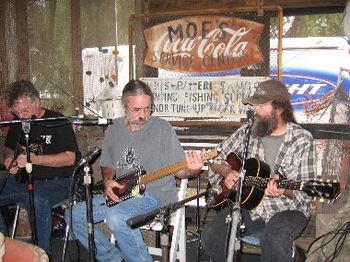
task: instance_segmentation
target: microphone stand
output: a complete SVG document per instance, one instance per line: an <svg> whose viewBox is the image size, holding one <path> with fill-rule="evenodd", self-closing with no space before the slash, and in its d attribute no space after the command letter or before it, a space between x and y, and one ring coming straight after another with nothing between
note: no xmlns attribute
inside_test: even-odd
<svg viewBox="0 0 350 262"><path fill-rule="evenodd" d="M169 238L168 227L169 215L174 211L184 206L186 203L199 198L205 195L212 193L217 193L211 190L207 190L203 192L191 197L189 197L178 202L169 204L159 208L146 214L136 216L127 220L127 224L132 228L140 226L152 220L159 214L161 219L162 227L161 243L162 259L163 262L169 262Z"/></svg>
<svg viewBox="0 0 350 262"><path fill-rule="evenodd" d="M226 219L226 223L230 223L230 230L229 241L227 251L226 262L238 261L238 251L240 250L241 246L240 240L239 236L241 227L242 220L241 211L241 196L243 188L243 184L245 177L246 173L245 166L245 162L247 158L249 142L251 134L251 130L253 121L249 121L245 130L245 137L241 167L239 174L237 190L235 197L235 201L232 208L230 204L230 213Z"/></svg>
<svg viewBox="0 0 350 262"><path fill-rule="evenodd" d="M201 239L200 222L200 213L199 198L197 198L196 201L196 231L198 239L197 240L197 262L201 261L200 260L201 248ZM197 185L196 192L198 196L200 189L200 176L197 176Z"/></svg>
<svg viewBox="0 0 350 262"><path fill-rule="evenodd" d="M168 225L170 214L176 210L184 206L186 203L196 199L199 201L199 198L212 192L211 190L208 190L201 193L198 192L197 195L190 197L187 198L175 203L169 204L163 207L157 212L151 212L153 217L158 213L160 214L160 219L163 226L162 225L161 245L162 261L164 262L168 262L169 260L169 246L170 248L169 238ZM200 239L197 240L200 241Z"/></svg>
<svg viewBox="0 0 350 262"><path fill-rule="evenodd" d="M161 235L160 239L161 247L162 261L164 262L168 262L169 260L169 249L170 245L168 227L169 217L170 213L170 209L161 209L160 216L160 221L162 225Z"/></svg>
<svg viewBox="0 0 350 262"><path fill-rule="evenodd" d="M84 167L84 182L86 194L86 209L87 221L88 241L88 261L90 262L94 262L95 260L94 252L95 250L94 235L93 224L92 205L91 186L92 180L90 171L90 167L88 163L86 163Z"/></svg>
<svg viewBox="0 0 350 262"><path fill-rule="evenodd" d="M26 147L26 153L27 163L25 167L28 177L27 188L29 196L29 205L30 223L31 227L32 241L34 245L37 245L37 232L36 227L35 210L34 201L33 186L34 188L32 173L32 165L30 157L29 140L29 135L31 128L31 120L22 120L21 122L22 126L22 130L24 134L25 141Z"/></svg>

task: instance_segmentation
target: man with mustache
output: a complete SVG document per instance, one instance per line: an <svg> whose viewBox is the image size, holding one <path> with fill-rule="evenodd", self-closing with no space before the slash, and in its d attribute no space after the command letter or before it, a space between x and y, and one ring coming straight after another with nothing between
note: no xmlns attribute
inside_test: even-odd
<svg viewBox="0 0 350 262"><path fill-rule="evenodd" d="M198 176L204 163L202 158L196 151L189 151L186 155L184 152L174 130L168 122L151 115L153 100L153 94L150 88L143 82L139 80L132 80L124 86L122 94L122 101L125 112L125 117L121 117L114 120L114 124L108 127L103 143L100 162L106 194L111 201L120 203L111 207L106 207L104 196L94 196L93 201L93 216L94 222L105 221L111 230L117 242L117 247L110 242L105 234L95 227L94 232L96 251L96 260L101 261L125 261L130 262L153 261L144 242L139 228L133 229L127 225L126 221L130 218L156 210L166 204L178 201L175 182L175 176L182 178L187 178L191 176ZM113 190L116 188L123 189L123 185L112 179L137 170L144 170L150 173L184 160L185 158L187 165L185 169L146 184L145 194L141 197L134 197L124 201L117 196ZM86 222L86 212L85 203L81 202L72 209L72 226L74 234L84 246L88 248L88 238ZM70 217L66 213L66 219L70 222Z"/></svg>
<svg viewBox="0 0 350 262"><path fill-rule="evenodd" d="M310 204L311 198L303 192L279 188L277 182L282 177L292 180L313 180L316 176L316 157L314 141L310 133L297 124L295 120L288 90L285 84L277 80L269 80L261 82L254 94L243 102L254 107L255 112L254 121L251 130L251 134L247 157L257 159L268 164L271 170L271 179L267 184L262 202L254 209L250 210L241 209L242 221L245 226L244 235L260 236L261 254L261 261L271 262L286 261L294 261L293 241L299 236L306 225L310 212ZM209 180L213 186L218 184L223 178L226 188L235 189L239 175L226 161L226 157L233 152L239 156L243 156L244 144L247 134L247 125L244 125L218 146L223 150L209 170ZM228 226L225 222L227 216L230 212L228 206L219 212L214 219L204 230L202 234L203 246L213 262L221 262L226 260L228 240L225 236Z"/></svg>

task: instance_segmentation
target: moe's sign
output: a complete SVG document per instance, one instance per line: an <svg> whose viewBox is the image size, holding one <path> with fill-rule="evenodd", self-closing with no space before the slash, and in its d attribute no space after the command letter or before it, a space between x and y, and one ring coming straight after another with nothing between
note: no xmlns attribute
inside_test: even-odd
<svg viewBox="0 0 350 262"><path fill-rule="evenodd" d="M163 23L147 29L144 32L148 47L145 59L145 64L153 67L182 72L209 72L224 71L244 67L262 62L263 58L258 46L259 40L263 29L263 25L252 21L231 17L209 16L194 16Z"/></svg>

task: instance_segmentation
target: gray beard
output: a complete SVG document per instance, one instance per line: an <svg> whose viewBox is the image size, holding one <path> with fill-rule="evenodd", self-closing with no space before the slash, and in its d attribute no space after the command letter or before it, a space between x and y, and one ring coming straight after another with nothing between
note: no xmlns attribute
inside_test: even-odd
<svg viewBox="0 0 350 262"><path fill-rule="evenodd" d="M269 118L256 120L255 121L253 124L252 129L252 135L255 137L263 137L271 135L271 134L277 127L277 121L275 112L273 112L271 116Z"/></svg>

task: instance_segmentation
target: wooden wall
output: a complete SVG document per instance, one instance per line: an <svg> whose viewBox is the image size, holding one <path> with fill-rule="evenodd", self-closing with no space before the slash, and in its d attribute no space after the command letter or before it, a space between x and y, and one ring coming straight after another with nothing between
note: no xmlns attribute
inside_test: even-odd
<svg viewBox="0 0 350 262"><path fill-rule="evenodd" d="M334 0L330 1L324 0L279 0L281 1L275 0L218 0L214 1L210 0L144 0L144 8L146 13L148 12L175 11L199 9L208 9L233 8L254 6L265 5L278 5L285 9L308 9L308 11L312 11L312 9L326 8L329 9L330 7L337 8L344 8L346 4L347 0Z"/></svg>

